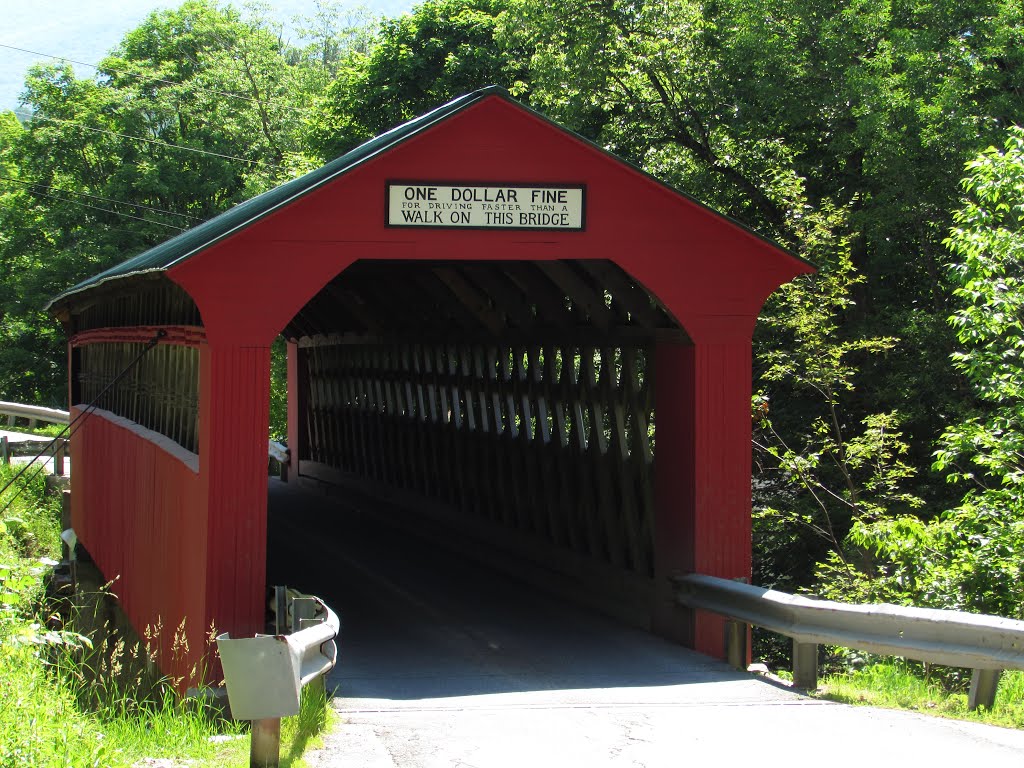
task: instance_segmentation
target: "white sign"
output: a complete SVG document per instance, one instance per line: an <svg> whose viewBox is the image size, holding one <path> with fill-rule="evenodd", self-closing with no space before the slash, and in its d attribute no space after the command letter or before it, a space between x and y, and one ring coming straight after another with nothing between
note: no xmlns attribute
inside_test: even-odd
<svg viewBox="0 0 1024 768"><path fill-rule="evenodd" d="M585 221L585 188L581 185L537 185L459 184L422 182L418 183L388 183L387 188L387 226L399 227L493 229L583 230Z"/></svg>

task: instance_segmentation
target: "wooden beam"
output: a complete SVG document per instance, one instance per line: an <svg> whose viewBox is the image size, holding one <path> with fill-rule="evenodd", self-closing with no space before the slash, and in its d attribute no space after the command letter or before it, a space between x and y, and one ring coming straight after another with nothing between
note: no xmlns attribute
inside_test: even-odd
<svg viewBox="0 0 1024 768"><path fill-rule="evenodd" d="M505 327L502 318L490 307L486 295L479 291L462 277L455 269L435 267L432 272L451 292L465 308L469 310L480 323L496 336L500 336Z"/></svg>
<svg viewBox="0 0 1024 768"><path fill-rule="evenodd" d="M571 299L574 304L585 312L590 322L604 332L611 326L611 313L605 303L604 296L593 289L575 273L568 262L558 261L536 262L537 267L549 278Z"/></svg>

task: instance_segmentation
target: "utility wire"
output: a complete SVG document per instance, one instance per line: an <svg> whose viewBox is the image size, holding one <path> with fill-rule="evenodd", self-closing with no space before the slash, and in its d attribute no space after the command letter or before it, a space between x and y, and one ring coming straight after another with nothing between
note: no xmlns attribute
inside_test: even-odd
<svg viewBox="0 0 1024 768"><path fill-rule="evenodd" d="M124 71L63 57L22 48L6 44L0 42L0 48L3 48L88 67L99 71L103 71L147 81L174 86L184 86L223 97L233 98L269 106L273 103L240 94L212 89L146 75Z"/></svg>
<svg viewBox="0 0 1024 768"><path fill-rule="evenodd" d="M284 167L265 161L251 160L235 156L173 144L157 140L134 136L114 131L89 127L79 121L43 116L34 113L32 118L57 123L76 125L84 130L96 133L110 135L151 144L200 154L235 160L255 165L262 165L280 169Z"/></svg>
<svg viewBox="0 0 1024 768"><path fill-rule="evenodd" d="M68 203L118 216L132 219L159 226L176 230L182 232L187 229L174 225L156 221L142 217L124 213L81 202L49 193L33 189L33 193L39 195L62 201Z"/></svg>
<svg viewBox="0 0 1024 768"><path fill-rule="evenodd" d="M0 175L0 180L31 187L40 187L63 193L119 204L132 206L164 214L176 216L201 222L201 218L148 205L118 200L97 195L70 190L38 182L28 182Z"/></svg>
<svg viewBox="0 0 1024 768"><path fill-rule="evenodd" d="M54 447L59 440L64 439L66 433L68 438L72 437L77 430L92 413L101 399L151 350L167 335L165 330L161 329L146 344L142 351L119 373L114 377L92 401L55 437L29 462L16 473L11 479L0 491L0 497L20 478L25 474L32 465ZM1 517L35 477L46 467L43 463L8 501L0 511Z"/></svg>

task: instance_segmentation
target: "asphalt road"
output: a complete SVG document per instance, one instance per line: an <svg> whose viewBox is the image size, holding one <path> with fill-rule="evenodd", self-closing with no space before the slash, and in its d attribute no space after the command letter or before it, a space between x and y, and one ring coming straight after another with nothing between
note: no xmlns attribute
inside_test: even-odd
<svg viewBox="0 0 1024 768"><path fill-rule="evenodd" d="M816 701L550 596L375 522L372 509L357 509L271 481L269 580L324 597L342 618L339 665L327 680L342 720L320 749L306 756L310 766L357 768L624 766L756 765L905 766L1024 765L1024 733L911 714Z"/></svg>

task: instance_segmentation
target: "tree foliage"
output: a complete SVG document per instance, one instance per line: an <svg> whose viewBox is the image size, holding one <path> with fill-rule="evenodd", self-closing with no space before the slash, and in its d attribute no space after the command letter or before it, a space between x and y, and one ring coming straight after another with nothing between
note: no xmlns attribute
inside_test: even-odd
<svg viewBox="0 0 1024 768"><path fill-rule="evenodd" d="M334 158L372 137L465 93L490 85L509 85L512 75L506 72L511 59L494 41L498 21L507 4L507 0L425 0L414 12L384 22L370 52L353 49L339 67L337 78L327 89L310 122L309 149L325 160Z"/></svg>
<svg viewBox="0 0 1024 768"><path fill-rule="evenodd" d="M968 487L961 504L935 520L925 521L904 515L878 519L860 518L850 534L849 543L873 555L869 568L854 568L834 557L822 567L823 585L829 593L858 598L882 599L1024 617L1024 374L1020 363L1024 344L1024 129L1010 129L1003 151L991 146L967 165L968 175L962 186L969 197L954 216L955 225L946 241L954 260L949 266L957 307L950 319L962 348L952 356L952 365L964 375L979 399L975 414L946 429L935 457L936 468L946 472L951 482Z"/></svg>
<svg viewBox="0 0 1024 768"><path fill-rule="evenodd" d="M270 21L204 0L189 0L176 9L153 13L101 62L95 78L78 78L66 63L38 65L29 72L23 96L33 115L23 128L8 114L0 124L0 272L5 276L1 310L0 390L6 398L57 405L65 399L63 338L42 309L50 298L70 286L313 166L300 150L309 103L325 85L334 50L357 38L351 30L320 29L305 49L288 48Z"/></svg>
<svg viewBox="0 0 1024 768"><path fill-rule="evenodd" d="M759 409L770 399L770 418L763 421L757 494L763 509L780 512L759 519L762 576L807 585L814 560L842 554L849 527L864 515L874 519L920 510L925 516L958 501L929 463L934 439L949 420L971 406L972 395L947 361L956 338L945 323L952 288L941 266L963 163L1009 124L1024 120L1024 69L1021 58L1024 24L1020 4L998 0L963 3L941 0L674 0L661 3L567 1L551 8L538 0L517 0L506 17L502 33L529 53L530 81L516 87L531 103L667 180L818 263L820 275L789 287L770 303L756 337Z"/></svg>

